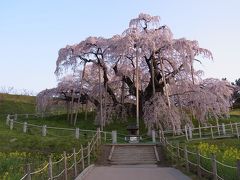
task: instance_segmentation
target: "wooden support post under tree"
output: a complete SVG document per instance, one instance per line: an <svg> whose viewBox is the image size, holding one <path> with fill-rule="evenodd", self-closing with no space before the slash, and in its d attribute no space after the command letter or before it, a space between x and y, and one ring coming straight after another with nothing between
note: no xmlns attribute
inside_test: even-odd
<svg viewBox="0 0 240 180"><path fill-rule="evenodd" d="M69 122L70 116L70 112L69 114L70 109L70 105L69 101L66 102L67 106L67 122Z"/></svg>
<svg viewBox="0 0 240 180"><path fill-rule="evenodd" d="M202 136L200 123L199 125L199 137L201 140Z"/></svg>
<svg viewBox="0 0 240 180"><path fill-rule="evenodd" d="M71 90L71 102L70 109L71 113L70 118L70 124L73 124L73 115L74 111L73 113L74 107L74 96L75 90Z"/></svg>
<svg viewBox="0 0 240 180"><path fill-rule="evenodd" d="M88 111L88 101L87 99L85 106L85 113L84 111L85 117L84 115L84 120L87 121Z"/></svg>
<svg viewBox="0 0 240 180"><path fill-rule="evenodd" d="M138 61L138 48L136 45L135 49L136 47L136 66L135 70L136 80L135 88L136 86L136 125L138 129L137 131L137 135L139 135L139 76Z"/></svg>
<svg viewBox="0 0 240 180"><path fill-rule="evenodd" d="M86 61L84 61L83 70L81 80L79 94L77 102L77 109L75 114L74 123L74 127L76 124L77 118L79 110L79 107L81 95L82 91L83 83L85 72L86 65ZM86 119L86 115L85 113L85 117ZM88 101L87 102L88 104Z"/></svg>
<svg viewBox="0 0 240 180"><path fill-rule="evenodd" d="M214 139L213 130L212 123L210 127L211 133L211 138Z"/></svg>
<svg viewBox="0 0 240 180"><path fill-rule="evenodd" d="M99 73L98 71L99 77L99 92L100 106L100 125L102 132L103 130L103 109L102 94L101 79L101 70L100 63L99 61L98 69Z"/></svg>
<svg viewBox="0 0 240 180"><path fill-rule="evenodd" d="M186 124L185 126L185 133L186 139L188 142L188 132Z"/></svg>

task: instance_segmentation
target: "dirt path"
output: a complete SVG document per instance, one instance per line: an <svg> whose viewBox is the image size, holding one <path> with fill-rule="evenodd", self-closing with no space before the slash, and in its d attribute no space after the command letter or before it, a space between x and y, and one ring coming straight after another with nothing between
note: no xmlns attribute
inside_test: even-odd
<svg viewBox="0 0 240 180"><path fill-rule="evenodd" d="M95 166L92 170L92 171L88 173L84 179L85 180L190 180L190 178L185 175L178 170L173 168L165 167L159 167L156 165L116 165L114 166Z"/></svg>

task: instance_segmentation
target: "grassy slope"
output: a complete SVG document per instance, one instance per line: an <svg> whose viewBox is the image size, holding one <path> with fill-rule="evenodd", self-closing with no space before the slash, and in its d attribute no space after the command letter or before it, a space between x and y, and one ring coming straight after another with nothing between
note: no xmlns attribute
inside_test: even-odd
<svg viewBox="0 0 240 180"><path fill-rule="evenodd" d="M27 152L37 151L46 153L53 152L63 152L63 150L68 150L66 151L72 150L73 147L80 148L80 141L85 142L83 138L77 141L74 137L70 138L60 134L52 135L54 136L41 137L40 133L36 133L34 129L32 132L26 134L22 133L22 127L19 125L15 126L16 128L10 132L9 128L5 124L6 115L10 113L10 114L21 113L35 113L35 97L15 95L0 94L0 140L1 138L0 145L0 151L4 152L11 151L29 151ZM63 120L67 117L61 116L59 117L55 117L40 119L42 118L34 119L21 119L32 123L41 125L46 124L49 126L60 127L72 127ZM94 123L87 123L81 121L80 125L84 128L89 129L95 129L94 126L90 126ZM80 115L79 118L83 118Z"/></svg>
<svg viewBox="0 0 240 180"><path fill-rule="evenodd" d="M10 131L8 127L5 124L7 114L24 113L35 113L35 97L15 95L0 94L0 138L3 141L0 141L0 151L8 152L9 151L25 151L29 152L38 151L46 153L53 152L61 152L64 150L70 151L74 147L79 148L81 143L86 143L86 138L81 136L80 132L80 141L75 139L72 135L69 139L69 137L72 133L67 134L62 131L49 131L53 135L48 135L45 137L41 137L39 130L34 129L30 129L28 134L22 133L22 125L14 124L14 130ZM39 125L45 125L55 127L76 128L66 122L66 115L61 115L59 116L55 116L40 118L31 118L27 119L24 117L18 117L18 121L25 121L29 123ZM85 122L83 113L78 116L77 125L75 125L81 129L89 129L96 130L97 127L94 124L94 120L95 114L92 112L87 114L87 119ZM115 121L106 127L104 130L107 131L117 130L121 134L126 134L128 133L126 129L127 125L135 122L134 118L128 120L128 122L123 122ZM143 122L140 122L141 132L147 133L144 127Z"/></svg>
<svg viewBox="0 0 240 180"><path fill-rule="evenodd" d="M55 136L51 136L43 137L39 136L39 133L31 133L25 134L21 132L22 127L20 125L17 130L9 131L5 124L6 115L9 113L13 114L16 113L35 113L35 97L27 96L16 95L0 94L0 137L3 141L0 141L0 151L13 151L17 150L30 151L35 151L35 150L47 152L57 152L69 149L74 146L78 147L79 141L75 141L72 137L70 141L63 137L66 134L58 134ZM76 128L66 122L66 118L65 114L60 116L55 116L48 118L31 118L27 119L23 118L19 120L26 121L29 123L41 125L45 124L48 126L61 127ZM77 125L80 129L91 129L95 130L97 128L94 124L94 113L88 113L87 121L84 120L84 114L81 114L78 116ZM123 122L115 121L106 127L105 126L105 131L109 131L116 130L121 134L126 134L128 133L126 129L127 125L135 122L134 118L128 120L128 122ZM218 121L219 123L240 122L240 110L232 110L231 113L231 118ZM141 134L146 134L146 130L142 121L140 123L140 130ZM210 123L215 124L215 120ZM34 130L31 131L34 132Z"/></svg>
<svg viewBox="0 0 240 180"><path fill-rule="evenodd" d="M73 137L63 137L67 135L62 132L50 132L56 135L47 135L47 137L41 137L38 132L33 129L27 134L22 133L22 127L20 126L15 129L11 132L5 124L6 115L10 113L12 114L19 113L35 113L35 97L15 95L0 94L0 161L1 165L0 170L0 180L4 175L1 173L8 171L10 166L16 161L16 157L11 159L8 155L6 160L5 154L1 154L1 152L9 153L15 151L32 153L25 158L24 162L28 161L32 162L33 161L32 157L35 156L34 159L39 159L39 162L35 162L35 164L39 164L46 159L46 155L52 152L58 152L54 155L57 156L65 150L69 152L72 151L72 147L80 148L80 144L86 142L86 137L81 137L80 135L80 140L77 140ZM75 128L67 123L65 114L60 116L54 116L50 118L30 118L28 119L22 118L18 119L30 123L42 125L45 124L48 126L62 127ZM96 126L94 126L94 113L89 113L87 122L84 119L84 114L79 115L77 123L77 127L84 129L96 129ZM134 123L136 119L129 119L129 122L116 122L112 123L105 128L106 131L116 130L122 134L127 134L126 128L130 123ZM213 141L209 140L208 143L213 144L221 144L226 147L233 146L239 148L239 142L235 142L238 140L215 140ZM235 110L231 112L231 118L224 120L220 120L220 123L224 122L226 123L230 121L233 122L240 122L240 110ZM146 129L144 127L143 122L140 121L141 133L146 133ZM192 143L195 145L199 143ZM19 156L17 152L15 155Z"/></svg>

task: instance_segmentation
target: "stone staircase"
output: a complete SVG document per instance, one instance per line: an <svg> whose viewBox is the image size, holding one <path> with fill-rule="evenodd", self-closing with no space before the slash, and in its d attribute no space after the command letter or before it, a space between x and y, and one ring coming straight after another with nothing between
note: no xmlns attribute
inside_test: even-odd
<svg viewBox="0 0 240 180"><path fill-rule="evenodd" d="M136 145L130 144L128 145L113 145L108 159L112 165L127 165L146 164L156 164L159 160L158 153L155 145Z"/></svg>

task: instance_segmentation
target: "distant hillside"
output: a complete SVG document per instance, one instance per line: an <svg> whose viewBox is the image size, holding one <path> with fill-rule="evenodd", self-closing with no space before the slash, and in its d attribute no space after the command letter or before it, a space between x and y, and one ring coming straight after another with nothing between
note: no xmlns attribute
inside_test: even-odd
<svg viewBox="0 0 240 180"><path fill-rule="evenodd" d="M10 114L19 113L34 113L35 111L36 97L34 96L32 96L18 95L4 94L0 93L0 115L7 114L12 113Z"/></svg>

